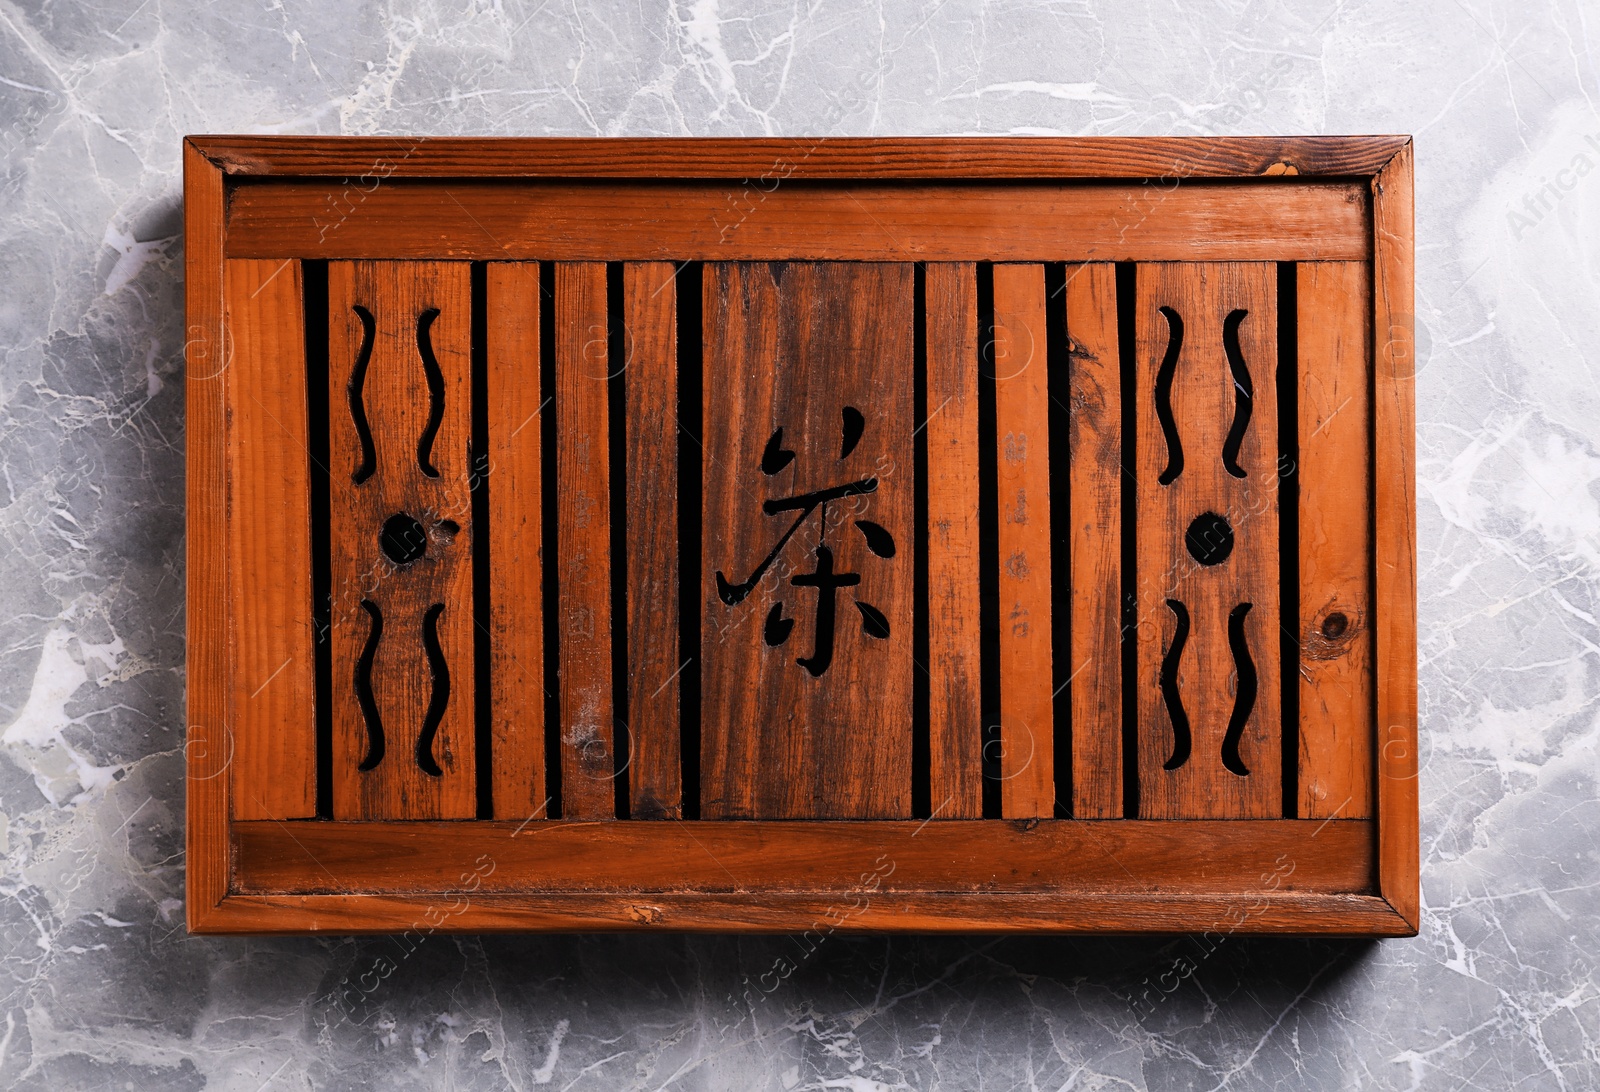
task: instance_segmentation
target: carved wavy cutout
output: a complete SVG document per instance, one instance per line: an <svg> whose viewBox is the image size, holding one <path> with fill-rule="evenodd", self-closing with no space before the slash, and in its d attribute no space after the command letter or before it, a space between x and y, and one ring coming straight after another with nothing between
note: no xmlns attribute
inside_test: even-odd
<svg viewBox="0 0 1600 1092"><path fill-rule="evenodd" d="M1164 764L1164 769L1169 771L1178 769L1188 760L1191 750L1190 722L1183 707L1177 680L1177 672L1188 636L1190 620L1186 606L1180 601L1167 599L1166 604L1176 617L1176 630L1163 661L1160 673L1160 690L1172 725L1174 738L1172 754Z"/></svg>
<svg viewBox="0 0 1600 1092"><path fill-rule="evenodd" d="M1242 308L1231 312L1224 321L1223 341L1234 384L1236 401L1233 421L1223 447L1223 462L1228 473L1237 478L1247 477L1246 472L1238 463L1238 455L1252 416L1253 404L1253 383L1239 344L1239 328L1248 312Z"/></svg>
<svg viewBox="0 0 1600 1092"><path fill-rule="evenodd" d="M445 387L442 371L432 349L430 332L431 326L440 313L437 308L429 308L419 316L416 336L418 351L423 364L429 393L429 416L417 443L417 460L423 475L434 478L439 477L439 472L431 462L433 443L442 422Z"/></svg>
<svg viewBox="0 0 1600 1092"><path fill-rule="evenodd" d="M370 311L357 304L352 309L361 322L363 329L362 341L347 387L347 399L361 454L360 462L352 473L352 482L359 484L370 478L375 469L375 448L364 406L364 386L375 337L375 321Z"/></svg>
<svg viewBox="0 0 1600 1092"><path fill-rule="evenodd" d="M439 642L438 621L444 610L444 604L433 604L424 616L422 628L422 639L432 678L432 687L430 700L416 746L416 759L419 767L430 776L442 776L443 771L433 755L433 742L447 707L450 693L450 676L447 662Z"/></svg>
<svg viewBox="0 0 1600 1092"><path fill-rule="evenodd" d="M371 675L374 657L382 635L383 619L381 611L373 601L363 599L359 604L369 616L370 624L368 636L356 665L353 682L367 733L367 753L357 768L362 771L369 771L377 767L385 755L385 738L380 715L372 689Z"/></svg>
<svg viewBox="0 0 1600 1092"><path fill-rule="evenodd" d="M1181 353L1184 329L1182 319L1172 308L1164 306L1158 309L1169 325L1169 339L1163 360L1158 370L1154 394L1155 409L1163 432L1168 454L1167 466L1158 477L1158 482L1164 486L1169 485L1181 475L1184 464L1183 450L1173 413L1171 396L1177 362Z"/></svg>
<svg viewBox="0 0 1600 1092"><path fill-rule="evenodd" d="M1241 603L1230 612L1228 624L1229 642L1236 667L1237 683L1234 707L1223 742L1221 756L1227 769L1239 776L1248 776L1250 772L1241 759L1239 749L1243 731L1257 698L1258 676L1249 650L1244 628L1245 619L1252 607L1252 603Z"/></svg>

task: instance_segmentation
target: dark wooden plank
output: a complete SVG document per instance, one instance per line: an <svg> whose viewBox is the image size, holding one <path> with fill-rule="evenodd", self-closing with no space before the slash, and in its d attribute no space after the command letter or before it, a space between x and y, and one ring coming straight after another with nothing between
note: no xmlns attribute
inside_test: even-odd
<svg viewBox="0 0 1600 1092"><path fill-rule="evenodd" d="M490 667L492 812L497 818L522 820L548 815L545 764L545 706L542 530L545 502L542 492L541 415L540 266L530 263L490 263L486 271L486 363L490 586Z"/></svg>
<svg viewBox="0 0 1600 1092"><path fill-rule="evenodd" d="M330 137L233 135L188 138L220 167L233 176L304 175L349 178L347 202L394 177L514 177L701 178L746 179L749 191L765 191L782 180L809 178L1149 178L1155 185L1170 186L1184 179L1258 175L1283 178L1372 176L1408 142L1404 136L1330 136L1073 138L1005 137L951 138L568 138Z"/></svg>
<svg viewBox="0 0 1600 1092"><path fill-rule="evenodd" d="M228 487L223 260L222 255L224 203L222 174L187 140L184 147L185 294L186 518L186 863L185 886L186 919L190 930L215 927L217 911L229 888L231 855L228 837L230 779L227 773L234 748L230 738L229 585L230 557L226 499Z"/></svg>
<svg viewBox="0 0 1600 1092"><path fill-rule="evenodd" d="M233 257L408 258L603 260L861 260L865 261L1364 260L1371 256L1372 236L1368 192L1355 182L1319 182L1277 186L1238 182L1162 187L1024 182L959 185L876 182L850 184L790 181L750 204L735 184L709 182L495 181L396 180L377 187L356 204L340 205L338 183L266 181L236 188L228 206L227 253Z"/></svg>
<svg viewBox="0 0 1600 1092"><path fill-rule="evenodd" d="M228 495L232 641L232 815L241 819L299 819L316 815L315 669L313 647L310 538L310 466L307 444L308 413L301 271L298 261L236 260L224 263L224 306L231 355L227 368L229 483Z"/></svg>
<svg viewBox="0 0 1600 1092"><path fill-rule="evenodd" d="M718 264L705 267L702 643L702 815L708 818L866 818L910 815L913 459L913 273L909 264Z"/></svg>
<svg viewBox="0 0 1600 1092"><path fill-rule="evenodd" d="M1373 182L1376 212L1376 255L1374 265L1374 387L1375 591L1374 618L1378 747L1379 875L1383 894L1415 932L1420 921L1417 726L1417 656L1415 400L1413 151L1409 142Z"/></svg>
<svg viewBox="0 0 1600 1092"><path fill-rule="evenodd" d="M1362 818L1372 815L1373 699L1371 569L1371 277L1367 263L1304 263L1297 267L1299 390L1299 541L1300 627L1298 816Z"/></svg>
<svg viewBox="0 0 1600 1092"><path fill-rule="evenodd" d="M825 890L880 868L882 891L1054 892L1063 899L1081 893L1366 893L1371 886L1374 846L1371 821L1044 821L1033 822L795 821L593 824L558 820L529 828L513 822L318 824L235 823L239 891L297 893L449 891L485 857L497 866L474 887L474 892L722 892Z"/></svg>
<svg viewBox="0 0 1600 1092"><path fill-rule="evenodd" d="M1141 265L1137 272L1137 448L1139 766L1141 818L1261 818L1282 815L1276 404L1276 271L1272 265L1249 263ZM1171 415L1182 454L1181 472L1161 422L1159 388L1173 333L1163 307L1181 320L1182 332L1170 382ZM1225 350L1226 330L1237 320L1238 346L1253 393L1247 425L1240 436L1240 385ZM1226 461L1230 431L1239 438L1234 475ZM1218 549L1209 564L1189 544ZM1206 527L1205 517L1221 517L1227 526ZM1162 676L1170 660L1173 673L1165 691ZM1248 701L1250 674L1256 682L1253 704ZM1245 649L1234 648L1235 626Z"/></svg>
<svg viewBox="0 0 1600 1092"><path fill-rule="evenodd" d="M476 811L474 719L471 520L467 457L470 428L470 274L466 263L335 263L329 265L330 459L334 770L333 805L336 818L470 818ZM432 375L426 345L438 367Z"/></svg>
<svg viewBox="0 0 1600 1092"><path fill-rule="evenodd" d="M1102 262L1067 267L1066 276L1066 327L1069 344L1070 556L1071 599L1069 679L1071 706L1073 817L1087 819L1123 816L1121 615L1122 439L1122 406L1115 267Z"/></svg>
<svg viewBox="0 0 1600 1092"><path fill-rule="evenodd" d="M611 612L608 319L605 263L559 263L555 271L555 318L558 523L561 786L563 817L589 819L615 818L614 714L612 685Z"/></svg>
<svg viewBox="0 0 1600 1092"><path fill-rule="evenodd" d="M679 648L678 489L678 453L675 267L670 263L637 263L623 267L624 321L628 342L625 356L627 541L628 697L630 816L639 819L680 818L682 801L679 677L684 666Z"/></svg>
<svg viewBox="0 0 1600 1092"><path fill-rule="evenodd" d="M1000 760L1002 814L1007 818L1048 817L1054 815L1054 748L1049 451L1049 415L1044 276L1043 266L997 264L994 268L994 350L997 463L999 589Z"/></svg>
<svg viewBox="0 0 1600 1092"><path fill-rule="evenodd" d="M926 347L926 391L928 627L930 806L935 819L978 818L982 813L982 745L980 695L980 654L978 481L977 318L976 266L972 263L928 263L925 282Z"/></svg>

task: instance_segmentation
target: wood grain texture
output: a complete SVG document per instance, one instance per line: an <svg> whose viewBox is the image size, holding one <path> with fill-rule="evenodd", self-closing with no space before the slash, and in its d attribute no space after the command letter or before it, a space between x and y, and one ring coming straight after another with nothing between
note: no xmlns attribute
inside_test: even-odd
<svg viewBox="0 0 1600 1092"><path fill-rule="evenodd" d="M531 263L489 263L485 275L487 413L490 606L489 691L492 757L492 812L497 818L522 820L548 815L545 762L545 688L542 532L546 500L543 495L541 437L542 414L540 320L540 266Z"/></svg>
<svg viewBox="0 0 1600 1092"><path fill-rule="evenodd" d="M927 509L929 731L930 737L930 808L937 819L970 819L982 815L982 747L980 693L981 676L978 487L978 326L975 264L971 263L928 263L925 273Z"/></svg>
<svg viewBox="0 0 1600 1092"><path fill-rule="evenodd" d="M1271 264L1141 265L1137 271L1137 480L1139 755L1140 816L1151 818L1261 818L1282 815L1276 397L1276 270ZM1250 415L1238 443L1235 476L1225 463L1228 434L1237 428L1238 383L1225 350L1225 328L1237 320L1238 346L1253 392ZM1232 551L1215 564L1203 564L1185 544L1194 520L1208 513L1227 520ZM1181 320L1181 350L1171 362L1170 405L1182 456L1180 472L1159 416L1161 378L1174 336L1163 307ZM1250 670L1233 648L1232 628L1239 624L1258 685L1229 767L1228 737ZM1180 715L1163 692L1163 670L1171 661ZM1222 533L1206 531L1205 539L1221 542ZM1249 604L1240 624L1231 620Z"/></svg>
<svg viewBox="0 0 1600 1092"><path fill-rule="evenodd" d="M353 203L342 200L339 183L262 181L232 191L226 242L229 257L440 258L495 260L859 260L863 261L1364 260L1371 257L1372 237L1368 190L1350 182L1172 184L1145 186L1019 182L960 185L872 182L847 184L793 180L752 196L736 184L704 182L498 181L390 180Z"/></svg>
<svg viewBox="0 0 1600 1092"><path fill-rule="evenodd" d="M184 143L184 178L186 481L186 850L185 893L186 919L190 930L205 928L229 889L231 856L228 834L230 778L227 773L235 748L231 728L228 610L230 555L225 498L228 490L226 368L222 257L224 200L222 176L191 142Z"/></svg>
<svg viewBox="0 0 1600 1092"><path fill-rule="evenodd" d="M1055 813L1054 760L1048 382L1044 273L1043 266L997 264L994 268L994 350L997 469L999 594L1000 766L1002 816L1008 818L1050 817Z"/></svg>
<svg viewBox="0 0 1600 1092"><path fill-rule="evenodd" d="M920 178L1126 178L1168 184L1187 178L1264 176L1282 179L1373 176L1410 140L1403 136L1329 136L1073 138L1003 137L953 138L535 138L228 136L192 136L188 140L231 176L349 176L353 192L394 177L691 178L746 179L753 190L785 179Z"/></svg>
<svg viewBox="0 0 1600 1092"><path fill-rule="evenodd" d="M1374 752L1371 581L1371 276L1366 263L1305 263L1297 267L1299 390L1299 543L1300 627L1298 816L1364 818L1372 814L1372 777Z"/></svg>
<svg viewBox="0 0 1600 1092"><path fill-rule="evenodd" d="M602 263L558 263L555 270L555 342L558 518L561 804L564 818L597 819L616 817L611 631L610 484L608 374L609 352L606 266Z"/></svg>
<svg viewBox="0 0 1600 1092"><path fill-rule="evenodd" d="M1121 658L1122 494L1122 402L1115 266L1094 263L1067 267L1064 305L1069 346L1070 556L1071 595L1069 685L1071 708L1073 817L1109 820L1123 815L1122 666Z"/></svg>
<svg viewBox="0 0 1600 1092"><path fill-rule="evenodd" d="M1382 893L1415 932L1420 920L1417 729L1417 668L1415 400L1413 151L1409 142L1373 182L1377 213L1374 273L1374 382L1375 598L1374 615L1378 756L1379 871Z"/></svg>
<svg viewBox="0 0 1600 1092"><path fill-rule="evenodd" d="M224 303L230 358L224 376L232 412L228 418L229 482L228 499L231 600L232 814L237 819L300 819L316 815L316 776L315 677L311 582L310 465L307 443L308 412L301 270L298 261L237 260L224 263Z"/></svg>
<svg viewBox="0 0 1600 1092"><path fill-rule="evenodd" d="M467 455L470 432L470 273L466 263L335 263L329 265L330 472L334 769L333 802L335 818L470 818L476 810L474 716L471 521ZM386 549L379 538L394 516L415 521ZM370 679L371 705L363 705L363 679ZM408 561L394 555L396 545L417 555ZM430 377L428 351L439 369Z"/></svg>
<svg viewBox="0 0 1600 1092"><path fill-rule="evenodd" d="M704 269L704 342L702 596L702 815L707 818L884 818L910 815L913 456L913 273L909 264L718 264ZM867 523L892 538L892 557L882 555Z"/></svg>
<svg viewBox="0 0 1600 1092"><path fill-rule="evenodd" d="M628 696L630 815L639 819L676 819L682 815L682 787L679 678L684 666L679 646L678 471L676 268L670 263L637 263L623 267L624 322L628 340L625 365L628 631Z"/></svg>

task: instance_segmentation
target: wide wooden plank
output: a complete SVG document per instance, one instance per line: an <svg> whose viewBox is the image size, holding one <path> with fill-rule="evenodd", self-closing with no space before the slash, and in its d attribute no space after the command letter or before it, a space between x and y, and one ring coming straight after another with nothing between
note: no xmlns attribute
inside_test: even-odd
<svg viewBox="0 0 1600 1092"><path fill-rule="evenodd" d="M1043 266L1001 264L994 267L994 366L997 461L999 595L1000 767L1002 815L1008 818L1050 817L1055 805L1050 511L1048 371Z"/></svg>
<svg viewBox="0 0 1600 1092"><path fill-rule="evenodd" d="M636 263L623 267L624 324L627 337L624 369L627 521L628 700L630 816L639 819L681 818L682 788L679 679L684 666L679 646L678 473L676 270L672 263Z"/></svg>
<svg viewBox="0 0 1600 1092"><path fill-rule="evenodd" d="M1371 581L1371 278L1367 263L1307 263L1297 266L1299 397L1299 544L1300 624L1298 816L1362 818L1372 814L1372 766L1374 752Z"/></svg>
<svg viewBox="0 0 1600 1092"><path fill-rule="evenodd" d="M333 712L334 816L343 819L469 818L476 814L471 528L468 456L470 432L470 271L466 262L336 262L329 265L329 355Z"/></svg>
<svg viewBox="0 0 1600 1092"><path fill-rule="evenodd" d="M912 694L913 340L913 272L910 264L717 264L704 270L703 530L702 535L702 815L707 818L868 818L909 816Z"/></svg>
<svg viewBox="0 0 1600 1092"><path fill-rule="evenodd" d="M925 269L927 520L930 809L936 819L974 819L982 815L982 762L979 579L978 462L978 326L975 263L929 263Z"/></svg>
<svg viewBox="0 0 1600 1092"><path fill-rule="evenodd" d="M1114 818L1123 816L1122 670L1121 658L1122 495L1122 404L1115 267L1102 262L1067 267L1066 276L1066 327L1069 344L1070 558L1071 595L1070 660L1066 667L1071 703L1072 815L1077 818Z"/></svg>
<svg viewBox="0 0 1600 1092"><path fill-rule="evenodd" d="M490 263L486 270L487 466L490 618L489 678L492 814L498 818L519 820L546 816L544 634L542 533L544 514L541 441L544 394L541 390L540 266L532 263Z"/></svg>
<svg viewBox="0 0 1600 1092"><path fill-rule="evenodd" d="M500 821L448 826L437 823L307 824L237 823L234 827L240 892L452 891L485 858L496 865L474 888L475 893L526 891L736 892L837 889L840 877L848 877L847 891L876 870L881 891L1051 891L1067 902L1072 893L1150 892L1282 894L1290 892L1361 893L1370 889L1374 842L1370 821L1067 821L1044 819L1036 823L984 822L837 821L591 824L557 821L526 825Z"/></svg>
<svg viewBox="0 0 1600 1092"><path fill-rule="evenodd" d="M609 352L606 266L602 263L559 263L555 269L555 341L558 519L561 806L562 817L588 819L616 817L612 662L610 458L609 449Z"/></svg>
<svg viewBox="0 0 1600 1092"><path fill-rule="evenodd" d="M244 819L297 819L316 814L316 738L310 542L310 462L307 445L308 411L301 267L294 261L232 260L224 268L225 319L232 352L225 375L232 412L228 417L230 550L233 758L230 766L232 815Z"/></svg>
<svg viewBox="0 0 1600 1092"><path fill-rule="evenodd" d="M1364 187L1350 182L1316 182L1270 187L1240 182L1145 186L1016 182L951 186L877 181L848 184L791 180L751 199L738 183L692 182L390 180L354 202L342 200L340 183L264 181L237 188L230 199L226 251L230 257L425 258L596 260L859 260L863 261L1364 260L1372 255L1369 197Z"/></svg>
<svg viewBox="0 0 1600 1092"><path fill-rule="evenodd" d="M1137 271L1137 469L1139 764L1141 818L1259 818L1282 815L1276 393L1276 269L1266 264L1141 265Z"/></svg>

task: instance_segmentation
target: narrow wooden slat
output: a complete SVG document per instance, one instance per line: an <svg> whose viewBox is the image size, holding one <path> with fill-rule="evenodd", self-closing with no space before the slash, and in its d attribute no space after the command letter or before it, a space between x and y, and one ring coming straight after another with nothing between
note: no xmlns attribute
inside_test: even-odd
<svg viewBox="0 0 1600 1092"><path fill-rule="evenodd" d="M1007 818L1049 817L1055 813L1054 768L1048 382L1044 273L1042 265L995 265L994 270L994 309L999 579L1000 766L1002 815Z"/></svg>
<svg viewBox="0 0 1600 1092"><path fill-rule="evenodd" d="M490 263L486 270L488 442L488 519L490 579L490 681L492 764L492 812L497 818L521 820L548 815L545 770L545 708L542 528L543 520L541 433L540 267L538 263Z"/></svg>
<svg viewBox="0 0 1600 1092"><path fill-rule="evenodd" d="M334 262L329 265L330 459L334 777L335 818L469 818L476 812L471 535L472 531L467 457L470 432L470 275L467 263ZM364 680L370 680L370 704L363 704ZM438 367L432 377L426 345ZM364 443L358 408L369 439Z"/></svg>
<svg viewBox="0 0 1600 1092"><path fill-rule="evenodd" d="M884 818L910 815L912 696L914 272L909 264L714 264L704 270L702 625L702 816L708 818Z"/></svg>
<svg viewBox="0 0 1600 1092"><path fill-rule="evenodd" d="M233 755L230 767L232 815L241 819L297 819L316 814L316 737L310 541L310 465L307 445L308 407L300 262L232 259L224 264L224 302L231 355L225 375L232 412L228 420L231 577Z"/></svg>
<svg viewBox="0 0 1600 1092"><path fill-rule="evenodd" d="M267 181L238 188L230 199L227 252L232 257L321 257L600 260L860 260L865 261L1366 260L1372 244L1369 193L1356 182L1320 182L1275 186L1233 182L1141 186L1020 182L949 186L877 181L844 186L791 180L749 196L743 187L722 182L492 181L389 180L351 203L340 184Z"/></svg>
<svg viewBox="0 0 1600 1092"><path fill-rule="evenodd" d="M628 342L625 356L628 633L628 697L630 816L639 819L680 818L682 783L679 713L679 677L683 668L679 647L678 495L677 482L678 449L675 267L670 263L638 263L623 267L624 321Z"/></svg>
<svg viewBox="0 0 1600 1092"><path fill-rule="evenodd" d="M1276 404L1276 270L1263 263L1141 265L1137 271L1137 472L1139 756L1140 817L1155 818L1259 818L1282 815ZM1226 440L1239 417L1238 387L1224 346L1229 317L1242 309L1237 344L1254 394L1234 465L1247 475L1237 478L1225 464ZM1163 307L1182 324L1181 347L1172 370L1170 405L1182 457L1181 472L1162 483L1176 468L1157 408L1158 385L1173 333ZM1229 731L1252 667L1256 682L1254 702L1240 727L1230 769ZM1219 563L1205 564L1189 546L1191 532L1202 546L1233 542ZM1175 668L1169 688L1182 712L1178 715L1163 692L1163 672L1169 658ZM1239 625L1250 668L1232 646L1231 629ZM1223 517L1227 530L1194 522L1206 515ZM1230 621L1249 604L1241 622Z"/></svg>
<svg viewBox="0 0 1600 1092"><path fill-rule="evenodd" d="M185 292L186 520L186 760L187 788L185 901L187 925L192 929L215 927L218 909L230 887L231 855L228 835L230 778L227 774L232 753L228 613L230 554L228 547L226 409L223 243L224 200L222 175L189 140L184 145Z"/></svg>
<svg viewBox="0 0 1600 1092"><path fill-rule="evenodd" d="M596 819L615 817L614 715L612 689L607 280L605 263L558 263L555 272L555 309L558 558L560 598L559 630L562 817Z"/></svg>
<svg viewBox="0 0 1600 1092"><path fill-rule="evenodd" d="M842 875L854 886L879 869L879 894L910 891L1053 892L1066 913L1074 896L1120 892L1238 893L1258 897L1295 892L1365 893L1371 886L1374 845L1371 821L1066 821L1045 819L1033 824L980 821L797 821L595 824L559 821L525 829L513 822L320 824L239 823L234 826L241 892L450 891L485 858L496 865L472 894L512 891L650 892L836 889Z"/></svg>
<svg viewBox="0 0 1600 1092"><path fill-rule="evenodd" d="M978 818L982 812L978 484L977 305L975 264L970 263L928 263L925 282L927 418L926 422L927 482L928 652L931 810L938 819Z"/></svg>
<svg viewBox="0 0 1600 1092"><path fill-rule="evenodd" d="M1303 263L1297 267L1299 387L1299 541L1300 627L1298 815L1305 817L1363 818L1372 814L1372 757L1376 747L1372 713L1371 552L1370 271L1366 263Z"/></svg>
<svg viewBox="0 0 1600 1092"><path fill-rule="evenodd" d="M1071 580L1070 661L1065 670L1070 679L1073 817L1087 819L1123 816L1121 615L1122 483L1118 470L1122 456L1122 405L1115 266L1096 263L1067 267L1065 300L1070 376L1070 576Z"/></svg>
<svg viewBox="0 0 1600 1092"><path fill-rule="evenodd" d="M1417 652L1415 402L1413 151L1409 141L1373 182L1376 212L1376 256L1374 266L1374 351L1375 626L1376 697L1379 735L1378 744L1379 873L1382 893L1415 931L1420 921L1417 726Z"/></svg>

